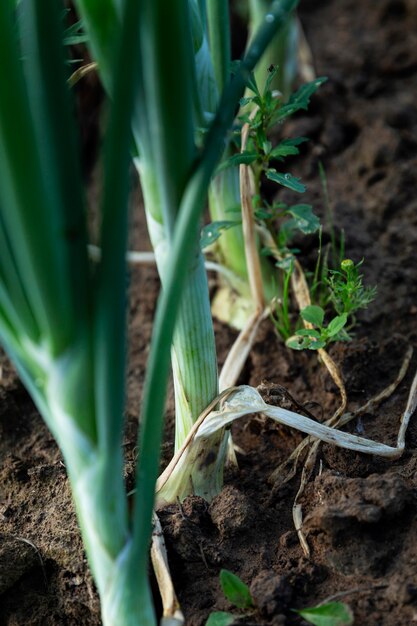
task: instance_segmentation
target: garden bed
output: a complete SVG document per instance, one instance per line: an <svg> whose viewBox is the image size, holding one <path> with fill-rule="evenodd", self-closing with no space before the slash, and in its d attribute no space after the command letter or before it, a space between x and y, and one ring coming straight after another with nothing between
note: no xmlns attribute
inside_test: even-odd
<svg viewBox="0 0 417 626"><path fill-rule="evenodd" d="M305 558L293 527L292 504L299 485L299 475L283 486L269 484L268 477L302 439L301 435L260 418L245 418L233 427L240 470L227 473L224 491L209 505L195 496L160 512L175 584L188 626L202 626L211 611L231 609L219 587L219 570L227 567L249 584L259 609L241 623L260 625L301 624L291 609L312 606L334 594L350 592L340 598L351 606L357 625L407 626L417 619L417 503L416 499L417 425L412 420L407 437L407 449L400 461L386 461L322 445L316 470L303 496L304 529L312 554ZM302 0L300 14L319 74L330 78L313 99L309 112L287 123L288 136L308 136L311 140L291 170L308 185L307 198L324 220L323 195L318 173L319 160L324 164L337 228L345 230L347 255L357 261L365 257L366 284L378 284L378 299L360 316L361 324L352 343L332 347L330 353L343 371L351 409L362 404L395 380L408 347L417 343L417 265L415 258L417 223L417 6L413 0L387 0L377 3L349 0L321 2ZM9 365L3 359L0 395L0 624L11 626L100 625L99 605L83 552L63 463L55 443ZM263 381L284 386L299 403L307 403L318 419L331 414L340 401L337 389L313 353L292 353L279 341L269 321L264 322L240 381L256 386ZM136 441L136 420L159 281L153 267L132 268L130 317L131 347L128 387L128 421L125 440L128 487L132 478ZM352 432L393 445L417 361L414 357L408 373L391 398L350 426ZM232 330L216 324L220 359L224 359L234 337ZM316 239L300 241L302 261L307 268L314 266ZM143 220L139 210L135 214L135 232L132 244L143 249L146 245ZM173 453L169 427L163 455L165 463ZM167 416L174 414L170 403Z"/></svg>

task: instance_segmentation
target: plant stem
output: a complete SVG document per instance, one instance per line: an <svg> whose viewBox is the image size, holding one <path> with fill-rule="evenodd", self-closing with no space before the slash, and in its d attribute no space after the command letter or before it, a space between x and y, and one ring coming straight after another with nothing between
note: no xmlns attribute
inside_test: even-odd
<svg viewBox="0 0 417 626"><path fill-rule="evenodd" d="M207 5L207 17L210 49L215 76L219 93L221 93L229 79L231 58L230 53L230 35L229 12L229 4L228 0L208 0Z"/></svg>
<svg viewBox="0 0 417 626"><path fill-rule="evenodd" d="M212 221L230 220L240 213L239 167L231 167L221 172L215 177L211 183L209 191L209 208ZM244 241L241 223L227 230L223 231L217 243L220 253L224 260L223 262L240 278L247 283L248 278L244 248ZM248 288L248 293L243 295L249 295L249 285Z"/></svg>
<svg viewBox="0 0 417 626"><path fill-rule="evenodd" d="M179 309L171 356L174 382L176 427L175 432L175 449L179 448L195 420L217 394L218 390L216 354L207 279L203 257L197 242L194 242L194 250L191 263L188 269L183 299ZM160 194L153 168L148 169L142 161L136 160L140 176L150 237L155 253L155 257L162 283L164 285L170 260L170 247L165 235L165 231L161 221Z"/></svg>

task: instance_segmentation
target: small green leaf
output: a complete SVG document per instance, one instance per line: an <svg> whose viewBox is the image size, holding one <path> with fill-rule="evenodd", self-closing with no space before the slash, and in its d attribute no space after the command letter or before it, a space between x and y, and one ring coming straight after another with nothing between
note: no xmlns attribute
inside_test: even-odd
<svg viewBox="0 0 417 626"><path fill-rule="evenodd" d="M293 216L295 222L293 226L299 230L304 234L310 234L314 233L318 230L320 226L320 222L318 217L314 214L312 210L312 206L308 204L298 204L290 207L287 212Z"/></svg>
<svg viewBox="0 0 417 626"><path fill-rule="evenodd" d="M243 164L248 165L255 161L258 157L257 152L253 152L245 151L245 152L233 155L227 159L220 163L221 164L217 167L216 174L217 174L226 169Z"/></svg>
<svg viewBox="0 0 417 626"><path fill-rule="evenodd" d="M253 98L251 97L242 97L240 100L240 106L243 107L247 105L248 104L253 101Z"/></svg>
<svg viewBox="0 0 417 626"><path fill-rule="evenodd" d="M235 621L235 617L231 614L226 612L214 612L210 614L205 626L229 626Z"/></svg>
<svg viewBox="0 0 417 626"><path fill-rule="evenodd" d="M321 335L319 331L314 329L308 329L304 328L296 331L296 335L299 336L313 337L314 338L319 339Z"/></svg>
<svg viewBox="0 0 417 626"><path fill-rule="evenodd" d="M307 621L315 626L350 626L353 622L353 615L351 609L346 604L339 602L331 602L320 606L304 609L300 611L295 611Z"/></svg>
<svg viewBox="0 0 417 626"><path fill-rule="evenodd" d="M201 250L212 244L219 238L223 230L226 230L240 224L240 221L234 220L224 220L222 221L216 221L209 224L203 227L201 233L200 244Z"/></svg>
<svg viewBox="0 0 417 626"><path fill-rule="evenodd" d="M283 260L276 261L275 265L280 269L284 270L286 272L292 272L292 271L294 260L293 256L287 256L282 259Z"/></svg>
<svg viewBox="0 0 417 626"><path fill-rule="evenodd" d="M324 340L318 339L320 340L313 339L308 346L308 349L311 350L318 350L325 347L326 343Z"/></svg>
<svg viewBox="0 0 417 626"><path fill-rule="evenodd" d="M332 337L338 334L347 323L347 314L343 312L343 314L334 318L329 324L326 330L327 337Z"/></svg>
<svg viewBox="0 0 417 626"><path fill-rule="evenodd" d="M299 155L299 149L295 146L284 146L283 147L281 143L270 152L269 157L281 160L285 157L292 155Z"/></svg>
<svg viewBox="0 0 417 626"><path fill-rule="evenodd" d="M267 220L272 218L273 216L271 213L263 209L258 209L254 211L254 213L255 217L259 220Z"/></svg>
<svg viewBox="0 0 417 626"><path fill-rule="evenodd" d="M322 326L324 318L324 311L321 307L314 305L310 305L301 310L300 313L302 319L320 328Z"/></svg>
<svg viewBox="0 0 417 626"><path fill-rule="evenodd" d="M284 140L280 143L271 151L269 156L272 158L283 158L290 155L295 155L299 154L299 150L297 146L309 139L305 137L300 137L293 139L288 139Z"/></svg>
<svg viewBox="0 0 417 626"><path fill-rule="evenodd" d="M295 335L288 338L285 343L287 347L291 348L291 349L300 351L308 348L310 344L310 339Z"/></svg>
<svg viewBox="0 0 417 626"><path fill-rule="evenodd" d="M305 84L297 91L291 95L287 103L278 109L271 121L271 125L273 125L278 121L282 120L299 110L307 110L309 104L310 98L327 79L326 77L320 77L311 82Z"/></svg>
<svg viewBox="0 0 417 626"><path fill-rule="evenodd" d="M245 609L253 606L252 598L248 586L237 576L228 570L222 569L220 573L220 581L223 592L227 599L238 608Z"/></svg>
<svg viewBox="0 0 417 626"><path fill-rule="evenodd" d="M280 173L273 169L268 169L266 173L267 178L282 185L283 186L297 192L302 193L307 189L300 181L300 179L293 176L289 173Z"/></svg>
<svg viewBox="0 0 417 626"><path fill-rule="evenodd" d="M262 147L264 153L267 157L270 154L272 147L271 141L267 140L263 142Z"/></svg>

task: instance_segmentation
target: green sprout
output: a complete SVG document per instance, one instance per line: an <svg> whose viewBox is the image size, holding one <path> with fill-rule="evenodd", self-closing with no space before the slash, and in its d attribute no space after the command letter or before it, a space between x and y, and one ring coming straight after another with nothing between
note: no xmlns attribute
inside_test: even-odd
<svg viewBox="0 0 417 626"><path fill-rule="evenodd" d="M280 336L286 341L291 335L290 301L290 296L289 298L291 276L293 269L293 261L291 257L287 257L282 261L276 263L283 270L283 283L281 292L282 296L273 300L271 308L271 318L276 329Z"/></svg>
<svg viewBox="0 0 417 626"><path fill-rule="evenodd" d="M343 332L347 322L347 313L334 317L325 327L324 323L325 311L320 307L316 305L310 305L301 310L300 315L303 320L313 325L313 328L305 328L297 330L294 336L290 337L286 342L287 347L297 350L302 350L307 349L312 350L316 350L324 348L331 342L336 341L341 341L346 339L346 334Z"/></svg>
<svg viewBox="0 0 417 626"><path fill-rule="evenodd" d="M313 607L295 611L297 613L306 621L315 626L351 626L354 622L353 614L349 606L341 602L336 602L329 602Z"/></svg>
<svg viewBox="0 0 417 626"><path fill-rule="evenodd" d="M359 263L355 264L351 259L344 259L340 265L340 270L330 270L330 275L328 281L331 300L335 309L338 314L346 314L349 316L354 316L355 312L361 309L367 308L370 303L376 298L377 287L364 287L363 282L363 275L358 272L363 263L363 258Z"/></svg>
<svg viewBox="0 0 417 626"><path fill-rule="evenodd" d="M220 573L220 584L225 597L237 608L247 612L255 607L249 588L239 577L228 570L222 569ZM237 616L232 613L220 611L211 613L206 623L206 626L228 626L233 623Z"/></svg>
<svg viewBox="0 0 417 626"><path fill-rule="evenodd" d="M248 586L237 576L228 570L222 569L220 575L220 583L225 596L232 604L241 609L249 609L253 607L253 601Z"/></svg>
<svg viewBox="0 0 417 626"><path fill-rule="evenodd" d="M297 613L306 621L316 626L351 626L353 623L353 615L349 606L342 602L330 601L317 606L300 610L291 609L293 612ZM225 597L237 608L246 613L253 611L255 605L248 586L235 574L222 568L220 575L220 584ZM239 616L231 612L215 611L210 614L205 626L230 626Z"/></svg>
<svg viewBox="0 0 417 626"><path fill-rule="evenodd" d="M330 342L341 341L348 341L351 337L350 333L356 323L355 313L360 309L366 308L376 295L376 287L363 287L363 275L358 272L364 260L356 264L350 259L345 259L341 262L340 270L329 270L330 277L327 281L328 293L328 300L333 305L336 315L332 317L328 324L324 326L325 309L317 305L310 305L299 312L302 320L312 325L312 327L297 330L294 335L286 339L286 345L295 350L301 350L305 349L316 350L326 347Z"/></svg>

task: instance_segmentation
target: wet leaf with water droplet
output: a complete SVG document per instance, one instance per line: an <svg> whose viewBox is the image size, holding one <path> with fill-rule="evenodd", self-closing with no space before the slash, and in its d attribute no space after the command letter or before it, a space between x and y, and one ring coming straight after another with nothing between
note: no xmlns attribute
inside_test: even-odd
<svg viewBox="0 0 417 626"><path fill-rule="evenodd" d="M266 173L267 178L290 189L299 193L303 193L307 188L300 182L300 179L293 176L289 173L280 173L273 169L269 169Z"/></svg>
<svg viewBox="0 0 417 626"><path fill-rule="evenodd" d="M289 207L287 213L293 216L294 220L290 220L293 222L293 227L305 234L311 234L316 232L320 226L320 219L312 212L312 206L308 204L299 204Z"/></svg>
<svg viewBox="0 0 417 626"><path fill-rule="evenodd" d="M239 220L225 220L213 222L203 227L201 233L200 244L201 250L212 244L221 236L222 231L234 227L242 222Z"/></svg>

